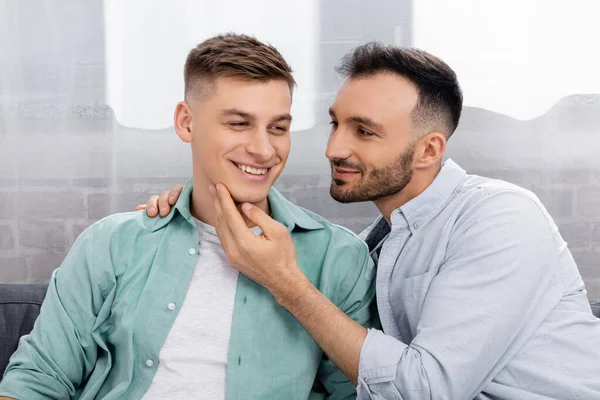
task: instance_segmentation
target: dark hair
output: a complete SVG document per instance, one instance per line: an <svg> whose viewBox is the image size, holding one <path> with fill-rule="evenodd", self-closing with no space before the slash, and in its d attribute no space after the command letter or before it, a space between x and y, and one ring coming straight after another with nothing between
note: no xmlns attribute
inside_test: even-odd
<svg viewBox="0 0 600 400"><path fill-rule="evenodd" d="M292 92L296 82L293 77L291 68L277 49L271 45L265 44L253 37L241 34L227 33L210 38L201 43L189 52L185 63L184 72L185 92L186 96L193 91L199 94L202 84L212 84L219 77L235 77L243 79L265 81L277 79L286 80Z"/></svg>
<svg viewBox="0 0 600 400"><path fill-rule="evenodd" d="M462 93L455 72L443 61L437 57L418 49L386 45L376 42L371 42L360 46L344 56L336 71L346 77L354 78L371 76L384 72L392 72L404 77L412 82L417 88L419 97L418 102L411 114L413 123L421 128L434 129L443 129L449 138L458 125L462 109Z"/></svg>

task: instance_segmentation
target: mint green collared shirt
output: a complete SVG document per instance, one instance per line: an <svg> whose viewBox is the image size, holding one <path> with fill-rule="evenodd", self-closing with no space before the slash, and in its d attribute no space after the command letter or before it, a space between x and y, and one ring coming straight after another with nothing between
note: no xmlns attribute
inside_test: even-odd
<svg viewBox="0 0 600 400"><path fill-rule="evenodd" d="M47 295L32 332L22 338L0 384L0 394L25 400L48 399L141 399L148 389L157 370L159 353L175 320L188 288L196 262L199 234L190 213L191 182L188 184L168 217L151 219L143 212L116 214L97 222L84 231L76 241L61 266L53 273ZM320 348L293 316L279 305L267 290L240 274L237 282L227 366L226 399L337 399L356 398L355 387L327 358ZM273 218L287 227L297 248L298 263L311 282L334 303L356 321L366 326L372 324L371 305L374 295L374 269L366 244L349 231L291 203L272 188L268 196Z"/></svg>

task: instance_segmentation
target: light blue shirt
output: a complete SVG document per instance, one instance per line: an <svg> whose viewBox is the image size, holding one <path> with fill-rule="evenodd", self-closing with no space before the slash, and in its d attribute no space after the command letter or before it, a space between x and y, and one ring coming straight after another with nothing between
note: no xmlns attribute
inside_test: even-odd
<svg viewBox="0 0 600 400"><path fill-rule="evenodd" d="M551 217L533 193L509 183L468 174L451 160L447 160L432 184L421 194L391 213L391 230L380 251L377 278L377 302L383 331L370 329L360 354L358 399L412 400L435 399L516 399L520 400L563 399L600 400L600 321L592 315L585 288L573 258ZM371 246L389 231L386 221L380 217L364 234Z"/></svg>

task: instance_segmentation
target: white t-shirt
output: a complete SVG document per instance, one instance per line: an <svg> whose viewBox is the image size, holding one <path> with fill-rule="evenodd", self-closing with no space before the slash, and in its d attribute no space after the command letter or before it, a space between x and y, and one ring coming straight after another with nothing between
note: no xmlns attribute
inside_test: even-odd
<svg viewBox="0 0 600 400"><path fill-rule="evenodd" d="M163 399L208 399L212 400L225 399L225 389L228 351L238 272L230 266L214 228L196 219L200 238L197 261L191 282L178 315L159 354L159 363L157 372L148 391L143 398L144 400Z"/></svg>

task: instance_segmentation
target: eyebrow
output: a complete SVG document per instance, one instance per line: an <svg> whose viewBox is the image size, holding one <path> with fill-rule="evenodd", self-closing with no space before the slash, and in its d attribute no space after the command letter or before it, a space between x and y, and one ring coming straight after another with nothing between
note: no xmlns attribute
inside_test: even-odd
<svg viewBox="0 0 600 400"><path fill-rule="evenodd" d="M222 117L223 116L238 116L247 119L254 119L256 118L253 114L236 109L226 109L221 112Z"/></svg>
<svg viewBox="0 0 600 400"><path fill-rule="evenodd" d="M237 109L227 109L222 111L221 116L238 116L250 120L256 120L256 115ZM273 118L272 122L292 121L292 116L288 113L282 114Z"/></svg>
<svg viewBox="0 0 600 400"><path fill-rule="evenodd" d="M361 116L353 116L346 118L347 122L357 123L381 132L386 132L382 124L378 123L367 117ZM330 106L329 113L332 118L335 118L335 114L334 110Z"/></svg>
<svg viewBox="0 0 600 400"><path fill-rule="evenodd" d="M281 114L283 115L276 116L273 121L274 122L292 121L292 116L289 114Z"/></svg>

